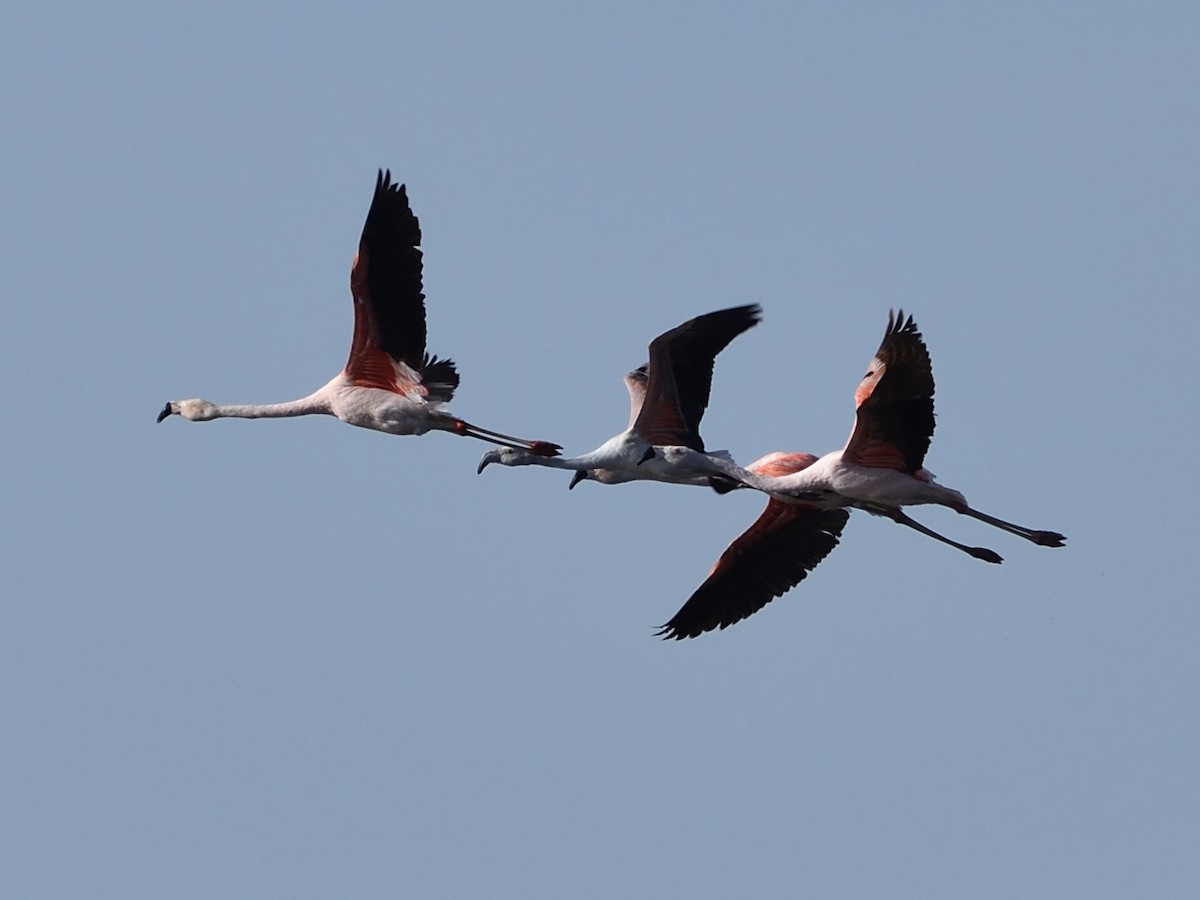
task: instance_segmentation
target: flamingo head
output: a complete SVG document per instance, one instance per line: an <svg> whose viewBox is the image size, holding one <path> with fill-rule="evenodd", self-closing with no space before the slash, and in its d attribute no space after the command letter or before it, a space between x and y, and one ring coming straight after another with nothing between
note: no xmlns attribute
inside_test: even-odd
<svg viewBox="0 0 1200 900"><path fill-rule="evenodd" d="M508 466L514 466L527 464L531 456L540 455L546 455L533 453L527 449L504 446L487 452L482 457L477 468L477 474L482 472L490 463L497 463Z"/></svg>
<svg viewBox="0 0 1200 900"><path fill-rule="evenodd" d="M165 419L172 415L179 415L191 421L207 421L216 417L217 409L214 404L206 400L196 398L177 401L169 401L158 415L157 422L161 423Z"/></svg>

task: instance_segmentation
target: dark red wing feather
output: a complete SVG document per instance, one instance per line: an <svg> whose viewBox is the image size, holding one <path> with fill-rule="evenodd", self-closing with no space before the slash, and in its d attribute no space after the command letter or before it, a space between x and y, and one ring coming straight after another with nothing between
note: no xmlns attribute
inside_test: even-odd
<svg viewBox="0 0 1200 900"><path fill-rule="evenodd" d="M405 186L392 183L390 172L380 171L351 272L351 289L355 305L355 327L350 356L345 370L354 383L396 390L413 390L394 364L401 363L422 376L421 382L430 400L449 400L459 381L453 362L426 355L426 315L422 285L422 257L419 221L409 206Z"/></svg>
<svg viewBox="0 0 1200 900"><path fill-rule="evenodd" d="M797 584L836 547L849 515L846 509L821 510L771 499L761 516L724 551L705 581L658 634L664 638L680 639L694 637L716 628L723 629L749 616Z"/></svg>
<svg viewBox="0 0 1200 900"><path fill-rule="evenodd" d="M624 380L630 396L630 415L627 428L634 428L645 400L647 384L649 363L646 363L626 375Z"/></svg>
<svg viewBox="0 0 1200 900"><path fill-rule="evenodd" d="M883 340L855 394L857 412L855 428L844 450L843 459L860 465L894 469L914 473L921 469L934 431L934 382L930 357L921 335L911 316L905 318L902 309L894 315L890 313L888 327Z"/></svg>

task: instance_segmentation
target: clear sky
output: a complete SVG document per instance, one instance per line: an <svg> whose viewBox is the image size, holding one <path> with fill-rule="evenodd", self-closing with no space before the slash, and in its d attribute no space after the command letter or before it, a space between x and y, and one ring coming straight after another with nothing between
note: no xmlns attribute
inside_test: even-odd
<svg viewBox="0 0 1200 900"><path fill-rule="evenodd" d="M7 897L954 898L1192 896L1200 883L1200 605L1194 552L1200 415L1194 385L1200 278L1200 8L1194 3L658 4L47 4L12 5L0 29L0 270L5 411L0 456L0 893ZM701 312L759 301L766 317L720 356L704 437L745 462L773 449L825 452L841 446L852 423L852 393L895 306L914 313L934 356L939 421L927 465L985 512L1070 536L1066 550L1044 550L944 510L921 510L921 521L1006 557L991 567L885 521L854 513L840 547L798 588L732 629L678 644L653 637L762 506L760 497L648 484L567 488L568 472L474 467L487 445L449 435L393 438L323 419L154 423L166 399L269 402L306 395L341 369L351 334L348 270L379 166L404 181L423 228L430 351L456 359L464 380L451 409L483 426L591 450L626 423L624 376L655 335Z"/></svg>

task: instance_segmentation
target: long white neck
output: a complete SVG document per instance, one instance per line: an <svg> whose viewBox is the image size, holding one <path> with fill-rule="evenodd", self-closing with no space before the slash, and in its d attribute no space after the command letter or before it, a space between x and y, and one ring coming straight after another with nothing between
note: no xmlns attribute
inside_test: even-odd
<svg viewBox="0 0 1200 900"><path fill-rule="evenodd" d="M272 418L293 417L314 414L327 414L331 411L325 406L311 402L307 397L296 400L271 404L249 405L222 405L217 407L218 416L223 417L256 418Z"/></svg>
<svg viewBox="0 0 1200 900"><path fill-rule="evenodd" d="M580 471L595 467L594 454L587 454L577 457L553 457L539 456L527 451L521 451L503 463L512 466L534 465L569 470Z"/></svg>
<svg viewBox="0 0 1200 900"><path fill-rule="evenodd" d="M268 404L212 404L201 400L194 412L182 404L181 413L186 417L199 421L225 417L248 418L279 418L318 414L333 414L328 401L318 394L290 401Z"/></svg>
<svg viewBox="0 0 1200 900"><path fill-rule="evenodd" d="M538 466L568 470L579 471L597 468L601 461L597 457L597 450L577 457L550 457L538 455L524 448L504 447L487 452L481 460L478 470L480 473L489 463L498 463L509 467L524 466Z"/></svg>
<svg viewBox="0 0 1200 900"><path fill-rule="evenodd" d="M494 462L509 466L525 466L532 465L578 471L605 468L632 470L639 461L649 445L642 441L631 439L627 433L622 433L594 450L576 457L551 457L539 455L526 449L507 447L487 453L481 461L479 472L488 464Z"/></svg>

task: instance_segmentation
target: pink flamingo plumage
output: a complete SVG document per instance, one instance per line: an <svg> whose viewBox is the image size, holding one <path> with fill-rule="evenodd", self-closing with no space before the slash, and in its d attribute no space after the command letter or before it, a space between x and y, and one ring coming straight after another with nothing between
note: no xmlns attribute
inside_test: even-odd
<svg viewBox="0 0 1200 900"><path fill-rule="evenodd" d="M225 417L271 418L329 414L353 425L398 435L420 435L434 429L499 444L518 445L538 456L554 456L560 448L554 443L516 438L476 426L439 408L451 399L460 381L454 362L426 353L426 317L422 279L421 233L418 220L411 210L404 186L393 183L389 172L380 171L350 275L355 318L350 354L343 371L314 393L296 400L275 404L219 405L199 398L168 402L158 416L159 422L174 414L196 422Z"/></svg>
<svg viewBox="0 0 1200 900"><path fill-rule="evenodd" d="M659 633L667 638L693 637L714 628L723 628L753 613L798 583L835 547L851 507L889 518L989 563L1001 563L1001 557L989 548L966 546L919 524L903 511L904 505L939 504L1042 546L1063 547L1066 538L1058 532L1029 529L972 509L961 492L939 485L923 464L934 429L934 383L929 353L913 318L891 313L883 341L855 392L856 422L846 446L818 459L808 454L773 454L744 469L718 458L698 455L684 446L661 448L668 462L706 468L744 486L763 491L772 498L762 516L723 553L708 578Z"/></svg>

